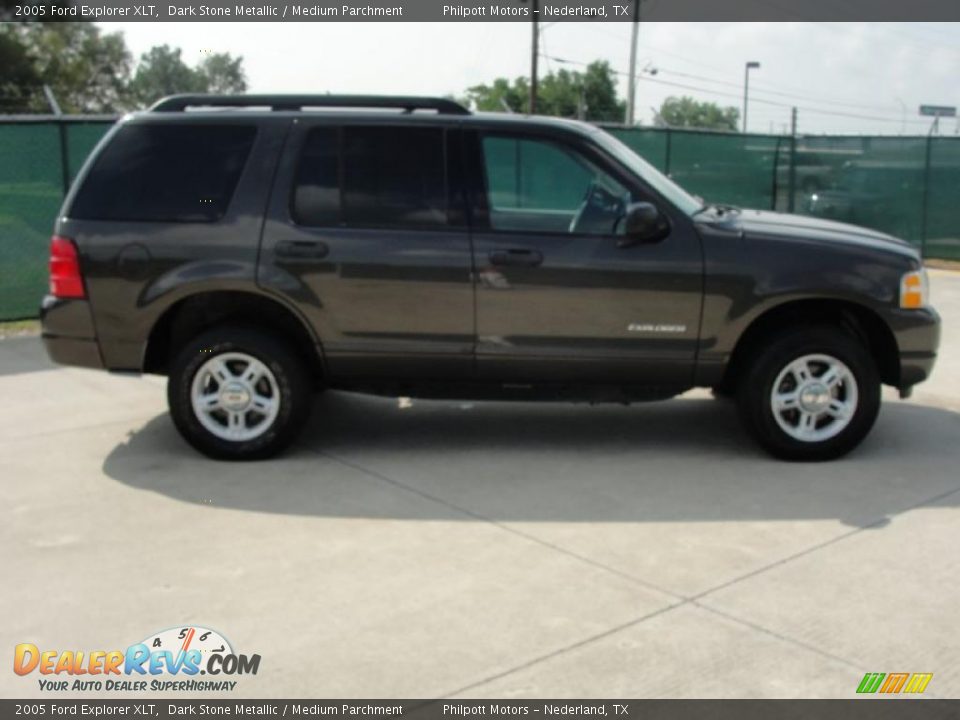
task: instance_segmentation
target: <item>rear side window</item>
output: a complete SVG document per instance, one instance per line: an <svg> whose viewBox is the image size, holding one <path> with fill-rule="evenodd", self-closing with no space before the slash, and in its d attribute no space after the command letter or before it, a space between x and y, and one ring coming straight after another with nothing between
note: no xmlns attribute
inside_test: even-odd
<svg viewBox="0 0 960 720"><path fill-rule="evenodd" d="M339 128L326 127L312 129L304 145L298 167L295 185L293 207L293 216L298 224L312 226L328 226L340 223L340 208L341 202L339 172L340 163L339 152Z"/></svg>
<svg viewBox="0 0 960 720"><path fill-rule="evenodd" d="M256 131L253 126L204 125L129 125L121 129L99 156L75 198L69 214L76 219L179 222L214 222L225 214L253 143Z"/></svg>
<svg viewBox="0 0 960 720"><path fill-rule="evenodd" d="M418 228L441 227L448 225L447 181L443 129L426 127L376 127L314 128L307 137L298 167L293 194L293 217L299 224L313 226L340 224L350 227L379 227Z"/></svg>

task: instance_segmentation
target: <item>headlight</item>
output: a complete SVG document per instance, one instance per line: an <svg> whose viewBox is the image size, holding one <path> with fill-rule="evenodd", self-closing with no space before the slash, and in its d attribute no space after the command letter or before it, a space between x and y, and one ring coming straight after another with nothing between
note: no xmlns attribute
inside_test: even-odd
<svg viewBox="0 0 960 720"><path fill-rule="evenodd" d="M900 307L906 309L915 309L924 308L929 305L929 284L926 270L923 269L907 273L902 277L900 287Z"/></svg>

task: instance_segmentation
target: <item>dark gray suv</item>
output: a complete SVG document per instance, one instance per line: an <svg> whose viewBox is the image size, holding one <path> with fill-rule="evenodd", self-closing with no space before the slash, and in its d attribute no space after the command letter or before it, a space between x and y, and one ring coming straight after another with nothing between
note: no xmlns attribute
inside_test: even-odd
<svg viewBox="0 0 960 720"><path fill-rule="evenodd" d="M927 281L918 252L895 237L835 222L700 203L613 137L590 124L546 118L472 113L449 100L411 97L259 96L175 96L122 120L97 147L65 200L51 245L51 291L42 304L43 335L50 357L62 363L119 371L165 374L172 420L189 443L210 456L235 459L268 457L289 444L304 424L316 390L336 388L400 396L635 401L667 398L699 385L736 397L746 423L767 450L784 459L835 458L857 445L876 421L882 382L906 393L932 369L939 340L939 317L928 305Z"/></svg>

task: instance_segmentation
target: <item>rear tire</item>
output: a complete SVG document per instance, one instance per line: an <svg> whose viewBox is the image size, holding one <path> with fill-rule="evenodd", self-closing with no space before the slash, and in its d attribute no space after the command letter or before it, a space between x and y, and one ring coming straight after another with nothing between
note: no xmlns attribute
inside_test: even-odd
<svg viewBox="0 0 960 720"><path fill-rule="evenodd" d="M303 359L284 341L256 329L239 326L225 326L211 329L197 336L178 352L172 364L168 382L168 404L174 424L187 442L205 455L218 459L237 460L263 459L276 455L294 440L307 420L313 396L310 377Z"/></svg>
<svg viewBox="0 0 960 720"><path fill-rule="evenodd" d="M721 401L728 401L736 397L736 389L723 382L722 384L712 387L710 391L714 398Z"/></svg>
<svg viewBox="0 0 960 720"><path fill-rule="evenodd" d="M784 332L772 337L740 376L737 398L742 418L763 448L778 458L800 461L821 461L840 457L855 448L870 431L878 415L880 404L880 379L875 363L862 343L847 332L831 326L808 326Z"/></svg>

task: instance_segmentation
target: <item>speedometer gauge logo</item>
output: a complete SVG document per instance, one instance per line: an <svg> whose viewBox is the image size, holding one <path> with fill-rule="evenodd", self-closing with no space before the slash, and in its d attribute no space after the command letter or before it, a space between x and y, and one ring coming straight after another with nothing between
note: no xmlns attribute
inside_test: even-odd
<svg viewBox="0 0 960 720"><path fill-rule="evenodd" d="M214 630L200 626L190 626L190 627L170 628L151 635L142 641L152 652L163 651L171 651L175 656L179 653L186 653L192 650L199 651L202 659L198 665L206 668L211 654L232 655L233 649L229 641L218 632ZM205 674L202 669L200 674Z"/></svg>

